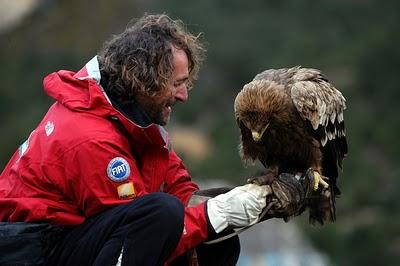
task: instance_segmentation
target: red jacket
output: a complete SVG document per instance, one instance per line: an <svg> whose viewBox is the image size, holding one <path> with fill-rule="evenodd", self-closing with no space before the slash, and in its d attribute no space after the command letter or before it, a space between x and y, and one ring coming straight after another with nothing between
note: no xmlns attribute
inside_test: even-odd
<svg viewBox="0 0 400 266"><path fill-rule="evenodd" d="M0 221L19 222L47 222L57 225L80 225L88 217L151 192L162 191L176 196L186 205L192 193L199 188L193 183L181 160L170 147L167 132L160 126L152 124L147 127L140 127L123 115L112 106L109 99L99 85L100 77L97 58L93 58L86 66L77 73L61 71L48 75L44 80L44 90L56 100L38 126L16 152L0 176ZM185 209L185 228L177 248L171 258L176 256L204 241L209 236L204 203L198 206Z"/></svg>

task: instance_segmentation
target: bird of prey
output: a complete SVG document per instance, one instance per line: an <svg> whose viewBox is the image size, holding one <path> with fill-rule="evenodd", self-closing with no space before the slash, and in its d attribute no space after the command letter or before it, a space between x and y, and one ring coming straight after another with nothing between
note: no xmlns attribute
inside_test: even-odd
<svg viewBox="0 0 400 266"><path fill-rule="evenodd" d="M348 150L345 132L343 112L346 107L345 100L341 92L334 87L318 69L296 67L291 68L267 70L255 76L253 80L244 86L235 99L234 108L235 115L241 134L240 152L242 160L246 163L253 162L258 159L266 169L266 175L250 181L261 184L266 184L281 173L304 174L309 168L314 179L313 189L320 192L316 198L310 201L309 205L310 213L310 223L332 221L336 220L335 197L339 195L340 191L337 185L338 170L342 168L342 161Z"/></svg>

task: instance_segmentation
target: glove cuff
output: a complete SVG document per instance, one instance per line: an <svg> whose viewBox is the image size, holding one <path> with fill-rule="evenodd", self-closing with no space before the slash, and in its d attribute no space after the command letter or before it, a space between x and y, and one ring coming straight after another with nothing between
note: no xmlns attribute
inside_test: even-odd
<svg viewBox="0 0 400 266"><path fill-rule="evenodd" d="M209 221L212 227L216 233L220 233L221 232L228 227L228 221L224 212L224 209L222 205L223 203L214 198L207 200L207 213Z"/></svg>

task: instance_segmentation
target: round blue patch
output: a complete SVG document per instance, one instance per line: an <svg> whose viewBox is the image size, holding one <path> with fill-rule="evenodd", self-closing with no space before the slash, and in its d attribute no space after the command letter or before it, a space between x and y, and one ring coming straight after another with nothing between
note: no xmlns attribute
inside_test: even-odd
<svg viewBox="0 0 400 266"><path fill-rule="evenodd" d="M109 178L113 181L118 182L122 182L126 180L129 177L130 173L130 167L127 161L121 157L114 157L109 163L107 169L107 173Z"/></svg>

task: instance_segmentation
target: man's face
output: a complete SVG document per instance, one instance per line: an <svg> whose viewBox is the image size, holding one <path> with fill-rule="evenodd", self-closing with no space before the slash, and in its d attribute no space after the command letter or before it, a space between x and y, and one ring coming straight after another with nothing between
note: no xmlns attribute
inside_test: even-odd
<svg viewBox="0 0 400 266"><path fill-rule="evenodd" d="M146 113L150 118L152 122L164 126L169 122L171 111L176 102L186 102L188 98L187 84L189 76L188 58L186 54L183 50L175 48L172 44L173 67L173 71L171 79L168 85L162 92L155 96L141 95L137 95L137 99L140 104Z"/></svg>

